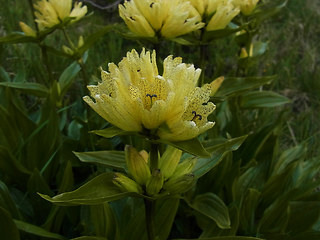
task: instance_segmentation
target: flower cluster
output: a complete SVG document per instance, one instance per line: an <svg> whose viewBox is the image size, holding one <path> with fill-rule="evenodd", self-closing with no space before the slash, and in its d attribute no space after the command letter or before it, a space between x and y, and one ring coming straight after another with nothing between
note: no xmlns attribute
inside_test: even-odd
<svg viewBox="0 0 320 240"><path fill-rule="evenodd" d="M241 12L245 15L250 15L255 8L259 0L131 0L125 2L123 5L119 4L119 12L121 17L125 22L131 31L139 36L146 37L151 37L158 36L166 38L174 38L194 31L203 28L207 31L210 31L224 29L232 20L236 16Z"/></svg>
<svg viewBox="0 0 320 240"><path fill-rule="evenodd" d="M87 7L82 5L82 3L75 3L72 10L72 0L41 0L34 4L36 20L37 25L40 32L53 27L60 24L69 24L77 21L83 17L87 12ZM36 32L26 24L20 21L20 26L22 30L26 35L31 36L35 36Z"/></svg>
<svg viewBox="0 0 320 240"><path fill-rule="evenodd" d="M172 147L169 145L159 160L159 168L155 169L150 169L149 158L149 154L143 150L139 152L133 146L126 146L125 150L126 162L127 163L129 178L127 175L120 173L115 173L113 181L114 184L124 191L134 192L149 195L147 196L159 197L167 195L172 195L182 193L188 190L194 184L196 180L192 172L197 160L196 158L192 157L180 162L182 151Z"/></svg>
<svg viewBox="0 0 320 240"><path fill-rule="evenodd" d="M173 38L194 31L203 27L205 23L201 23L201 18L195 8L186 1L180 0L133 0L129 1L125 1L123 5L119 4L119 13L131 31L140 36L147 37L153 37L157 35L167 38Z"/></svg>
<svg viewBox="0 0 320 240"><path fill-rule="evenodd" d="M156 54L154 50L152 54L143 50L140 55L134 50L128 52L126 57L124 57L117 67L114 63L109 64L109 72L102 71L102 82L97 85L87 86L91 93L91 97L85 95L84 99L99 115L112 124L124 130L132 132L137 132L148 135L151 138L159 138L171 141L180 141L194 138L208 129L213 127L214 123L207 120L208 115L214 111L215 105L209 101L210 95L216 88L217 81L214 81L201 87L196 87L201 71L200 69L195 69L193 65L183 63L180 57L174 58L170 56L165 59L163 63L163 76L159 75L156 63ZM221 77L217 82L221 82Z"/></svg>
<svg viewBox="0 0 320 240"><path fill-rule="evenodd" d="M235 16L239 14L240 10L238 6L234 4L232 0L191 0L191 4L195 7L201 16L202 17L202 21L206 22L206 30L209 31L224 29L231 21Z"/></svg>
<svg viewBox="0 0 320 240"><path fill-rule="evenodd" d="M260 0L233 0L235 6L239 7L241 11L244 15L250 15L256 7L256 6L259 1Z"/></svg>

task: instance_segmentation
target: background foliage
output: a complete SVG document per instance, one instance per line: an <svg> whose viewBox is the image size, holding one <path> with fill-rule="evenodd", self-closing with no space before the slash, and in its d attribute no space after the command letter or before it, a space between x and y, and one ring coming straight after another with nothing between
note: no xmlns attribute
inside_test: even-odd
<svg viewBox="0 0 320 240"><path fill-rule="evenodd" d="M227 78L213 100L218 105L213 117L217 124L202 141L204 146L213 152L210 159L200 159L206 168L198 168L196 172L202 176L197 185L179 199L168 199L159 201L155 209L160 212L155 219L160 239L189 239L193 238L210 239L319 239L319 219L320 211L318 186L319 154L320 75L319 62L319 37L320 6L317 1L290 0L280 12L263 22L254 40L257 50L251 59L238 59L240 50L233 35L216 40L207 49L206 82L222 75ZM135 41L123 37L123 25L116 8L103 10L87 4L92 14L66 30L73 41L77 42L80 35L84 36L85 44L79 53L71 56L62 51L62 46L68 44L61 32L57 30L45 40L48 62L46 67L43 53L36 43L24 43L6 44L4 38L15 31L20 31L18 22L23 21L32 24L32 17L28 2L22 0L8 1L0 0L0 37L0 104L0 232L4 239L146 239L144 208L142 199L130 196L114 202L67 207L52 204L39 196L38 192L50 196L77 189L101 173L108 175L112 169L123 170L123 150L125 144L138 144L139 140L134 137L118 136L108 139L97 136L89 131L108 127L107 123L85 105L81 97L87 94L85 85L99 81L99 66L106 70L109 62L119 62L124 55L133 48L140 49L144 46L151 49L156 46L142 40ZM184 46L174 42L162 42L158 49L158 56L163 58L170 54L183 57L184 62L194 63L196 67L200 67L199 49L191 46ZM238 71L246 65L246 72ZM85 194L95 197L87 189ZM248 135L244 143L241 136ZM107 151L94 154L86 152ZM100 1L107 5L110 1Z"/></svg>

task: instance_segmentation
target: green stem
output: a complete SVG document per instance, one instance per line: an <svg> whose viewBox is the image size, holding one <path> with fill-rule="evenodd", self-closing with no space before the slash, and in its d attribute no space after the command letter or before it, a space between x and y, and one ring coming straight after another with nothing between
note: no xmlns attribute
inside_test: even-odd
<svg viewBox="0 0 320 240"><path fill-rule="evenodd" d="M47 71L50 83L53 83L54 79L52 72L51 66L50 66L48 58L47 50L46 46L40 43L39 45L41 49L41 52L44 63L45 66Z"/></svg>
<svg viewBox="0 0 320 240"><path fill-rule="evenodd" d="M71 39L67 33L64 27L62 29L64 35L70 46L72 50L75 50L75 47Z"/></svg>
<svg viewBox="0 0 320 240"><path fill-rule="evenodd" d="M146 224L147 230L148 240L155 240L155 226L154 222L155 210L155 201L146 199L144 199L145 208Z"/></svg>
<svg viewBox="0 0 320 240"><path fill-rule="evenodd" d="M159 145L154 143L151 143L150 156L150 164L151 172L152 172L156 169L158 169L158 153Z"/></svg>

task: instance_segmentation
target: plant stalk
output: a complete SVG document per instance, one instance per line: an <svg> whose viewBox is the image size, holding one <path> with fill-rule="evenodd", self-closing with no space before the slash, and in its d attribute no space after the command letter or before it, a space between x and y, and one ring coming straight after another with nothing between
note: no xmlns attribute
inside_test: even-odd
<svg viewBox="0 0 320 240"><path fill-rule="evenodd" d="M158 169L158 161L159 161L158 157L158 153L159 145L154 143L151 143L150 156L150 168L152 173L155 169Z"/></svg>

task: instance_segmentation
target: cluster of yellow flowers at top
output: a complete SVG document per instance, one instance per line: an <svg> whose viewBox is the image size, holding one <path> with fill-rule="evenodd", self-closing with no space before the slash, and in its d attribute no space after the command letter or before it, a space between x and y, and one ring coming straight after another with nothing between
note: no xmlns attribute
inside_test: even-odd
<svg viewBox="0 0 320 240"><path fill-rule="evenodd" d="M194 31L203 27L205 23L201 23L201 18L195 8L189 4L189 2L182 0L132 0L130 1L126 1L123 5L119 4L119 10L120 16L124 19L130 30L138 35L148 37L154 37L157 33L166 38L172 38Z"/></svg>
<svg viewBox="0 0 320 240"><path fill-rule="evenodd" d="M125 2L123 5L119 4L119 11L121 16L131 31L140 36L147 37L153 37L157 34L166 38L173 38L205 27L207 31L219 30L225 28L240 11L245 15L249 15L254 9L259 0L131 0Z"/></svg>
<svg viewBox="0 0 320 240"><path fill-rule="evenodd" d="M126 131L139 132L144 132L147 130L154 137L172 141L178 141L192 139L210 128L214 126L214 122L207 121L207 116L214 111L215 105L209 101L210 94L217 89L217 84L222 82L222 78L200 87L196 87L201 71L200 69L195 69L193 65L183 63L180 57L175 58L168 56L163 63L163 76L159 75L156 63L156 55L155 51L151 54L143 49L140 55L134 50L128 52L126 57L124 57L117 67L114 63L109 63L109 72L102 71L102 82L97 85L88 86L92 98L85 96L84 99L98 114L112 124Z"/></svg>
<svg viewBox="0 0 320 240"><path fill-rule="evenodd" d="M39 32L50 28L56 25L66 22L70 18L72 18L69 23L72 23L82 18L87 12L87 7L82 5L82 3L75 3L72 10L72 0L42 0L34 4L35 12L36 19L35 20L38 26ZM24 23L20 21L20 26L22 30L26 35L31 36L36 36L36 32L30 27Z"/></svg>

